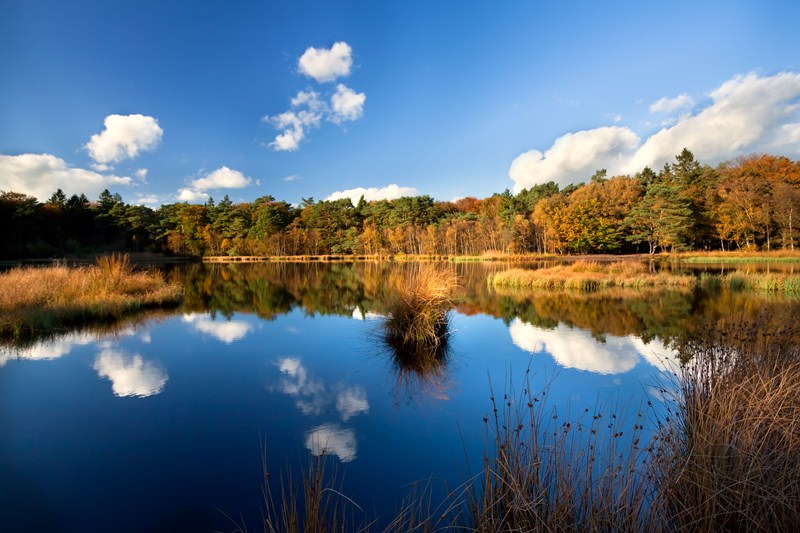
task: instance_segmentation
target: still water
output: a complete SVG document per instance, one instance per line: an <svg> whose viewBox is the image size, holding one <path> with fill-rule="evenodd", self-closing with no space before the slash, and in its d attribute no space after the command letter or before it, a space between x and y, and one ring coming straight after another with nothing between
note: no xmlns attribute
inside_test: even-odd
<svg viewBox="0 0 800 533"><path fill-rule="evenodd" d="M797 313L797 302L746 294L689 292L576 294L523 294L489 289L485 280L491 272L508 266L479 263L447 266L456 270L458 282L450 324L449 356L436 368L425 373L403 367L381 341L391 290L420 264L322 264L194 265L169 272L184 283L186 296L181 309L145 315L111 329L74 332L28 346L0 348L0 531L233 531L226 514L259 530L263 455L274 480L290 470L296 475L312 455L325 453L344 478L344 491L370 513L389 519L413 483L430 481L435 491L464 482L468 465L479 466L487 437L482 419L490 412L490 384L498 392L531 370L533 388L549 386L550 405L562 413L609 405L637 409L660 396L667 372L679 357L676 349L702 330L738 314Z"/></svg>

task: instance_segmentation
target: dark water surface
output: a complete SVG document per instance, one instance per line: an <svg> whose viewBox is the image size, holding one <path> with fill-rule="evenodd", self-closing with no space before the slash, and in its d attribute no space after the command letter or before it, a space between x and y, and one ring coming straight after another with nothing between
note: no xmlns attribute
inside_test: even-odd
<svg viewBox="0 0 800 533"><path fill-rule="evenodd" d="M609 405L634 410L659 396L658 387L686 341L732 316L751 316L769 326L769 316L798 312L796 301L728 292L562 294L495 292L486 285L487 274L508 266L479 263L453 265L459 281L451 317L449 358L427 373L403 367L380 340L393 289L420 264L325 264L195 265L169 273L185 282L186 298L181 310L150 315L110 331L75 332L29 346L0 348L0 531L228 531L235 528L222 513L244 518L252 530L259 530L263 451L274 480L290 468L297 474L311 455L325 454L344 477L346 493L372 514L389 519L412 482L429 480L457 485L468 477L467 463L479 467L486 435L482 419L490 410L490 379L496 391L531 368L534 388L550 384L550 402L562 412Z"/></svg>

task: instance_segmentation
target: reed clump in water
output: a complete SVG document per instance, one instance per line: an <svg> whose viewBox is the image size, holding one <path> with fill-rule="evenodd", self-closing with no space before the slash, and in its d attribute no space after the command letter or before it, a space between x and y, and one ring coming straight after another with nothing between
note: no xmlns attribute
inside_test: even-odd
<svg viewBox="0 0 800 533"><path fill-rule="evenodd" d="M678 289L695 287L696 279L691 275L676 275L663 272L651 272L642 262L624 261L605 263L580 260L568 265L561 265L549 268L531 270L527 269L511 269L499 272L489 278L489 283L496 287L503 287L542 290L562 290L589 291L618 287L623 288L639 288L658 287Z"/></svg>
<svg viewBox="0 0 800 533"><path fill-rule="evenodd" d="M16 268L0 274L0 336L21 340L40 336L74 327L85 326L92 323L113 321L138 310L176 305L182 297L182 289L179 284L166 281L161 272L134 271L127 255L115 255L100 257L95 266L77 267L56 266L43 268L29 267Z"/></svg>
<svg viewBox="0 0 800 533"><path fill-rule="evenodd" d="M449 311L452 306L450 296L456 285L455 275L451 271L427 265L418 269L409 276L399 278L394 289L395 296L388 307L389 315L384 324L384 339L387 345L391 347L403 367L415 369L421 372L429 370L446 351L449 331Z"/></svg>

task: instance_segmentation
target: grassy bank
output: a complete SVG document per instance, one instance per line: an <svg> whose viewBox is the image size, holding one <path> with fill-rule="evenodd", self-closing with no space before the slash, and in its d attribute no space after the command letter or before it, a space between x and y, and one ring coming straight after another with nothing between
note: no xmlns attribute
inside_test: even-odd
<svg viewBox="0 0 800 533"><path fill-rule="evenodd" d="M702 264L707 263L718 264L723 263L727 264L768 263L800 263L800 251L794 251L782 250L771 252L747 252L743 251L723 252L695 253L682 253L669 256L671 259L686 263L695 264Z"/></svg>
<svg viewBox="0 0 800 533"><path fill-rule="evenodd" d="M695 277L686 275L677 275L661 272L650 272L643 263L631 261L603 263L584 261L578 261L572 264L534 270L518 269L511 269L495 274L489 278L489 283L495 287L524 288L544 290L565 290L588 291L611 288L638 288L653 287L676 288L692 288L696 283Z"/></svg>
<svg viewBox="0 0 800 533"><path fill-rule="evenodd" d="M127 256L108 256L99 258L95 266L70 268L61 266L39 268L31 267L17 268L0 273L0 336L20 340L36 337L95 322L111 322L139 310L174 305L182 298L182 289L179 284L167 282L160 272L134 271Z"/></svg>

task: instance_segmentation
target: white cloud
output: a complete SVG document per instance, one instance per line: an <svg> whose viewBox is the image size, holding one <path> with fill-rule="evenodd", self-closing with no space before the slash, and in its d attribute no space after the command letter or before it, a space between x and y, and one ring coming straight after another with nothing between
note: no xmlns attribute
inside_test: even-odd
<svg viewBox="0 0 800 533"><path fill-rule="evenodd" d="M94 368L100 377L107 377L112 383L112 390L116 396L124 397L128 396L143 397L151 396L162 392L168 378L167 372L158 365L150 361L146 361L139 355L129 355L105 347L98 355L94 364Z"/></svg>
<svg viewBox="0 0 800 533"><path fill-rule="evenodd" d="M139 195L131 202L135 205L139 205L151 207L156 207L162 204L163 200L160 196L156 195Z"/></svg>
<svg viewBox="0 0 800 533"><path fill-rule="evenodd" d="M411 187L401 187L395 184L391 184L381 188L370 187L372 188L365 188L361 187L357 188L334 192L325 199L331 201L349 197L355 206L363 194L366 201L385 200L391 200L406 196L415 196L419 194L418 189Z"/></svg>
<svg viewBox="0 0 800 533"><path fill-rule="evenodd" d="M332 112L331 121L335 123L340 123L346 121L353 121L363 117L363 109L366 98L365 93L358 93L342 84L338 84L336 91L331 98Z"/></svg>
<svg viewBox="0 0 800 533"><path fill-rule="evenodd" d="M367 398L366 391L362 388L357 386L348 388L338 394L336 401L336 410L340 413L342 420L346 422L351 418L362 413L369 413L369 404Z"/></svg>
<svg viewBox="0 0 800 533"><path fill-rule="evenodd" d="M113 168L111 165L95 163L91 163L89 167L98 172L105 172L113 170Z"/></svg>
<svg viewBox="0 0 800 533"><path fill-rule="evenodd" d="M600 168L612 169L620 166L632 156L640 142L639 137L629 128L612 126L569 133L558 138L544 154L538 150L531 150L522 154L513 160L509 172L511 179L515 181L515 191L538 184L553 181L562 184L585 180L596 170Z"/></svg>
<svg viewBox="0 0 800 533"><path fill-rule="evenodd" d="M313 455L318 456L324 454L332 454L336 456L343 462L350 462L356 458L357 444L355 433L350 429L346 429L334 424L323 424L313 429L306 434L306 447Z"/></svg>
<svg viewBox="0 0 800 533"><path fill-rule="evenodd" d="M130 186L133 180L129 177L122 177L111 175L104 175L91 170L71 167L63 160L50 154L22 154L13 156L0 155L0 190L19 192L34 196L43 201L60 187L67 195L84 193L90 198L96 198L103 189L121 185Z"/></svg>
<svg viewBox="0 0 800 533"><path fill-rule="evenodd" d="M209 195L203 192L193 191L187 188L184 188L179 190L175 198L178 202L199 203L203 203L209 199Z"/></svg>
<svg viewBox="0 0 800 533"><path fill-rule="evenodd" d="M299 71L306 76L312 78L318 82L327 82L332 81L339 77L345 77L349 75L352 64L352 48L345 42L340 41L335 43L330 49L309 47L299 59L298 64Z"/></svg>
<svg viewBox="0 0 800 533"><path fill-rule="evenodd" d="M230 320L218 321L212 320L209 315L195 313L183 314L183 321L191 324L197 330L207 334L227 344L230 344L243 338L252 330L252 326L248 323L243 321Z"/></svg>
<svg viewBox="0 0 800 533"><path fill-rule="evenodd" d="M129 115L108 115L104 121L105 129L100 133L92 136L86 146L90 156L98 163L103 164L118 162L127 158L134 158L142 151L152 150L161 142L163 131L155 118L139 114Z"/></svg>
<svg viewBox="0 0 800 533"><path fill-rule="evenodd" d="M672 98L663 97L650 105L649 109L651 113L671 113L679 110L691 108L694 104L694 100L688 94L684 93Z"/></svg>
<svg viewBox="0 0 800 533"><path fill-rule="evenodd" d="M270 144L276 151L294 151L299 148L299 144L305 136L306 129L319 127L327 107L315 91L301 91L291 100L292 106L290 110L275 116L265 116L261 120L272 124L275 128L283 130Z"/></svg>
<svg viewBox="0 0 800 533"><path fill-rule="evenodd" d="M148 169L146 168L140 168L134 172L134 175L139 179L146 182L146 178L148 174Z"/></svg>
<svg viewBox="0 0 800 533"><path fill-rule="evenodd" d="M252 179L244 176L242 172L228 168L227 165L217 169L201 178L192 181L191 184L195 190L200 191L211 189L234 188L242 188L248 186L252 181Z"/></svg>
<svg viewBox="0 0 800 533"><path fill-rule="evenodd" d="M642 142L631 129L624 127L604 127L567 134L557 139L545 153L535 150L521 154L511 164L509 175L515 183L515 191L552 180L562 185L586 179L598 168L607 168L609 175L634 173L646 166L656 169L671 161L685 147L691 150L697 159L705 163L713 164L749 153L774 152L793 157L800 155L800 143L796 142L800 132L800 104L796 103L800 95L800 74L788 72L766 77L751 74L732 78L710 93L711 104L693 114L682 115L673 125L668 125Z"/></svg>
<svg viewBox="0 0 800 533"><path fill-rule="evenodd" d="M291 182L296 181L302 179L299 175L290 175L283 178L283 181L287 182Z"/></svg>

